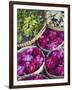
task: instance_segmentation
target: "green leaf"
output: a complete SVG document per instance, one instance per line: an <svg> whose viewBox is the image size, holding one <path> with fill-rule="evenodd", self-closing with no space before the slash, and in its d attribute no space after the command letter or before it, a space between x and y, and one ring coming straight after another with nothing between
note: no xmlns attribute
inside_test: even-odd
<svg viewBox="0 0 72 90"><path fill-rule="evenodd" d="M22 35L20 33L17 37L18 41L17 39L18 43L20 43L22 42Z"/></svg>

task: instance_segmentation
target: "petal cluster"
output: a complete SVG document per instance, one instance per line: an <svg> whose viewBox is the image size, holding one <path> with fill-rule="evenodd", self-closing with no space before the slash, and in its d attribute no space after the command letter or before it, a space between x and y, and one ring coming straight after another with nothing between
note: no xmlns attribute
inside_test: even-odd
<svg viewBox="0 0 72 90"><path fill-rule="evenodd" d="M40 49L36 47L32 48L33 47L30 48L26 48L28 49L22 50L23 51L17 53L17 58L18 62L16 63L18 63L17 70L17 75L20 76L33 73L34 72L38 70L43 63L44 61L44 57Z"/></svg>
<svg viewBox="0 0 72 90"><path fill-rule="evenodd" d="M61 49L53 51L49 54L45 61L46 68L47 72L53 75L58 76L64 76L64 49L62 47Z"/></svg>
<svg viewBox="0 0 72 90"><path fill-rule="evenodd" d="M48 28L46 28L45 32L43 34L38 40L38 45L44 49L49 50L53 50L59 46L64 40L64 32L62 31L58 31Z"/></svg>

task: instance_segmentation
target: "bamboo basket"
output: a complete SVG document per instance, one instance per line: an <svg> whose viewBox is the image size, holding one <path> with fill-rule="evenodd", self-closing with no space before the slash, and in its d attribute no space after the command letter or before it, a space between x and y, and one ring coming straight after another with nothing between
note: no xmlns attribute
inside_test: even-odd
<svg viewBox="0 0 72 90"><path fill-rule="evenodd" d="M58 76L51 74L47 71L46 66L44 66L45 71L48 77L53 79L57 78L55 79L60 78L64 78L64 76ZM56 50L58 50L62 48L64 49L64 47L61 47ZM47 58L48 57L51 52L47 54Z"/></svg>
<svg viewBox="0 0 72 90"><path fill-rule="evenodd" d="M44 49L44 48L39 45L38 41L37 40L37 44L43 51L48 52L50 52L54 50L58 49L62 46L64 45L64 41L59 45L55 48L51 50ZM61 28L49 27L48 28L55 30L55 31L59 31L59 32L64 30L61 30Z"/></svg>
<svg viewBox="0 0 72 90"><path fill-rule="evenodd" d="M42 51L41 51L44 58L44 62L43 63L40 67L39 69L32 73L23 75L23 77L27 77L31 75L35 75L41 73L44 67L45 63L45 57ZM30 46L24 47L18 50L18 52L22 52L22 51L27 49L28 48L34 48L38 46L32 46L34 45ZM18 76L19 78L21 77L19 76Z"/></svg>
<svg viewBox="0 0 72 90"><path fill-rule="evenodd" d="M64 76L58 76L50 74L46 69L46 67L44 67L45 69L45 71L48 77L52 79L58 79L56 78L60 79L58 78L64 78Z"/></svg>
<svg viewBox="0 0 72 90"><path fill-rule="evenodd" d="M58 31L64 31L64 28L60 27L53 26L49 25L49 21L48 23L49 19L49 17L50 17L46 11L45 17L47 26L48 26L48 28ZM51 22L50 24L52 24Z"/></svg>

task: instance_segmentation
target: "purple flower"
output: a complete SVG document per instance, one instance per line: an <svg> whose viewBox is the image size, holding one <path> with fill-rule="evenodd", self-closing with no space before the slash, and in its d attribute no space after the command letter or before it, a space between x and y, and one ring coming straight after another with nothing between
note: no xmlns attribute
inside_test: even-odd
<svg viewBox="0 0 72 90"><path fill-rule="evenodd" d="M47 36L51 39L50 40L54 41L53 40L57 38L57 32L52 30L50 32L49 30L49 35Z"/></svg>
<svg viewBox="0 0 72 90"><path fill-rule="evenodd" d="M47 44L46 48L47 46L47 49L50 49L51 50L56 48L58 46L54 43L49 43L51 44Z"/></svg>
<svg viewBox="0 0 72 90"><path fill-rule="evenodd" d="M63 65L59 65L56 69L55 71L57 76L64 76L64 66Z"/></svg>
<svg viewBox="0 0 72 90"><path fill-rule="evenodd" d="M51 68L53 69L48 69L48 73L53 74L51 75L56 75L55 70L55 68Z"/></svg>
<svg viewBox="0 0 72 90"><path fill-rule="evenodd" d="M49 29L46 29L44 33L38 40L38 42L39 46L40 46L45 49L50 50L52 50L59 46L64 40L64 32L62 32L54 30L47 28Z"/></svg>
<svg viewBox="0 0 72 90"><path fill-rule="evenodd" d="M60 52L60 58L64 58L64 49L61 49Z"/></svg>
<svg viewBox="0 0 72 90"><path fill-rule="evenodd" d="M51 69L56 67L57 63L57 59L52 58L54 57L49 57L46 61L46 65L47 69Z"/></svg>
<svg viewBox="0 0 72 90"><path fill-rule="evenodd" d="M25 67L26 74L28 74L33 73L36 69L34 64L31 64L27 67Z"/></svg>
<svg viewBox="0 0 72 90"><path fill-rule="evenodd" d="M39 48L33 48L33 53L32 51L34 58L38 55L41 55L41 52Z"/></svg>
<svg viewBox="0 0 72 90"><path fill-rule="evenodd" d="M24 61L31 61L33 58L33 56L29 55L28 53L26 56L25 54Z"/></svg>
<svg viewBox="0 0 72 90"><path fill-rule="evenodd" d="M17 68L17 75L20 76L24 75L24 66L22 66L18 65Z"/></svg>
<svg viewBox="0 0 72 90"><path fill-rule="evenodd" d="M18 70L17 75L19 76L25 74L30 74L34 72L39 69L42 64L43 64L44 58L44 57L40 49L36 47L32 48L33 47L29 48L28 48L20 52L19 51L17 55L18 63Z"/></svg>
<svg viewBox="0 0 72 90"><path fill-rule="evenodd" d="M51 55L54 57L52 58L60 59L60 55L59 50L56 50L51 53Z"/></svg>
<svg viewBox="0 0 72 90"><path fill-rule="evenodd" d="M47 39L45 38L39 38L38 41L39 45L43 47L44 49L47 44Z"/></svg>
<svg viewBox="0 0 72 90"><path fill-rule="evenodd" d="M58 32L57 31L58 36L62 38L63 41L64 39L64 32L62 31Z"/></svg>
<svg viewBox="0 0 72 90"><path fill-rule="evenodd" d="M49 73L57 76L64 76L64 49L62 48L58 50L56 50L50 53L45 61L46 68Z"/></svg>

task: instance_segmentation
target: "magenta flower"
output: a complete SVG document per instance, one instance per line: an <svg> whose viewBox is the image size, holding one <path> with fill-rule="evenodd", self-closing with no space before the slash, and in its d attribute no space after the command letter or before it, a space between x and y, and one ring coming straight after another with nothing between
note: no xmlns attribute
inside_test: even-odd
<svg viewBox="0 0 72 90"><path fill-rule="evenodd" d="M44 33L38 40L38 42L39 46L43 48L44 49L49 50L53 50L61 44L64 40L64 32L62 31L58 31L51 29L47 28Z"/></svg>
<svg viewBox="0 0 72 90"><path fill-rule="evenodd" d="M24 73L28 74L33 73L36 69L36 68L34 64L31 64L27 67L25 67L25 71L27 72Z"/></svg>
<svg viewBox="0 0 72 90"><path fill-rule="evenodd" d="M46 49L47 49L51 50L56 48L58 46L54 43L50 43L46 45Z"/></svg>
<svg viewBox="0 0 72 90"><path fill-rule="evenodd" d="M24 75L24 66L22 66L18 65L17 68L17 75L20 76Z"/></svg>
<svg viewBox="0 0 72 90"><path fill-rule="evenodd" d="M59 65L56 69L55 71L57 76L64 76L64 66L63 65Z"/></svg>
<svg viewBox="0 0 72 90"><path fill-rule="evenodd" d="M38 39L38 41L39 45L43 47L44 49L47 44L47 39L46 38L42 38L42 35L41 38Z"/></svg>
<svg viewBox="0 0 72 90"><path fill-rule="evenodd" d="M60 58L64 58L64 49L61 49L60 52Z"/></svg>
<svg viewBox="0 0 72 90"><path fill-rule="evenodd" d="M55 68L56 67L57 61L56 59L53 59L53 57L49 57L46 61L46 67L49 69Z"/></svg>
<svg viewBox="0 0 72 90"><path fill-rule="evenodd" d="M32 53L34 57L39 56L37 55L41 55L41 52L39 48L33 48L33 52Z"/></svg>
<svg viewBox="0 0 72 90"><path fill-rule="evenodd" d="M49 36L49 39L53 41L53 40L57 38L57 32L52 30L50 30L49 33L48 38Z"/></svg>
<svg viewBox="0 0 72 90"><path fill-rule="evenodd" d="M64 49L62 48L58 50L56 50L54 51L49 54L45 61L46 69L48 72L48 73L58 76L64 76Z"/></svg>

